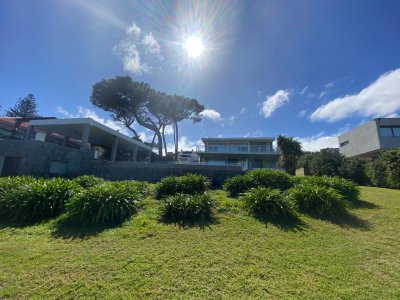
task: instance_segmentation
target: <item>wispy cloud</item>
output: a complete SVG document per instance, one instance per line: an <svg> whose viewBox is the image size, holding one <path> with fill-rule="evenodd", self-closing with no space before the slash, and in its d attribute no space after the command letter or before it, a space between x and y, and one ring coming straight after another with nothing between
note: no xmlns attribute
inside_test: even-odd
<svg viewBox="0 0 400 300"><path fill-rule="evenodd" d="M298 115L299 117L303 117L307 114L307 110L302 110L300 111L299 111Z"/></svg>
<svg viewBox="0 0 400 300"><path fill-rule="evenodd" d="M126 38L113 48L114 53L120 57L123 63L124 70L136 74L149 73L155 65L163 59L163 57L160 45L151 32L147 34L142 38L142 29L136 24L134 23L126 29Z"/></svg>
<svg viewBox="0 0 400 300"><path fill-rule="evenodd" d="M397 69L383 74L374 82L357 94L336 98L318 108L311 114L310 119L313 121L317 121L321 120L329 122L333 122L354 116L367 117L384 117L394 114L400 110L400 69Z"/></svg>
<svg viewBox="0 0 400 300"><path fill-rule="evenodd" d="M329 88L327 89L332 88L333 88L335 84L335 83L333 80L332 82L328 82L330 83L325 84L325 88Z"/></svg>
<svg viewBox="0 0 400 300"><path fill-rule="evenodd" d="M246 107L244 107L240 110L240 114L244 114L246 111Z"/></svg>
<svg viewBox="0 0 400 300"><path fill-rule="evenodd" d="M324 91L320 93L319 97L320 99L324 97L328 92L326 91Z"/></svg>
<svg viewBox="0 0 400 300"><path fill-rule="evenodd" d="M309 88L308 84L307 86L304 87L299 93L300 95L304 95L307 91Z"/></svg>
<svg viewBox="0 0 400 300"><path fill-rule="evenodd" d="M266 99L262 104L260 112L265 118L269 118L275 110L289 102L290 95L290 91L288 90L281 90L283 89L279 90L272 96L267 96Z"/></svg>

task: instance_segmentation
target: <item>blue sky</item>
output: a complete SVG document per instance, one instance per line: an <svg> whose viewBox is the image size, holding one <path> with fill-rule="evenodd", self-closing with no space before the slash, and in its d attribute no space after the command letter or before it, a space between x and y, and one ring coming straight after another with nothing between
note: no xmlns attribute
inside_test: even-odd
<svg viewBox="0 0 400 300"><path fill-rule="evenodd" d="M396 116L400 113L400 1L340 1L214 1L210 2L166 1L47 1L1 0L0 5L0 103L3 110L13 105L18 98L32 92L40 104L40 113L45 116L68 117L92 117L115 128L119 126L110 120L108 114L92 106L89 100L92 85L97 81L121 75L130 75L134 80L145 81L159 91L193 97L206 106L202 122L195 124L184 122L180 124L181 148L193 149L203 136L276 136L282 133L300 139L305 150L317 150L322 147L337 146L336 135L375 117ZM205 50L197 59L189 56L184 44L193 35L202 41ZM151 133L139 128L143 138L150 139Z"/></svg>

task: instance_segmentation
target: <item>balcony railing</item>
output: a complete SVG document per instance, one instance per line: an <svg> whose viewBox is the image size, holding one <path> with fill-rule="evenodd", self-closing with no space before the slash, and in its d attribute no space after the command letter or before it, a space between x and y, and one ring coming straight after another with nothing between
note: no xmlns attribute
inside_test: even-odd
<svg viewBox="0 0 400 300"><path fill-rule="evenodd" d="M224 147L217 147L209 146L203 151L198 151L200 152L221 153L260 153L273 154L277 154L278 152L277 150L264 146L253 146L247 147L243 146L239 147L230 147L232 146Z"/></svg>

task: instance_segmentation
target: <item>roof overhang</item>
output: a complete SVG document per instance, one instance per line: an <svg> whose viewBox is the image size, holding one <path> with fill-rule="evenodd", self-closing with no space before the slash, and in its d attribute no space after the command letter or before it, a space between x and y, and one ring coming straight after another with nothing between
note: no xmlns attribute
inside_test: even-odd
<svg viewBox="0 0 400 300"><path fill-rule="evenodd" d="M221 143L229 142L233 142L231 143L238 142L262 142L260 143L268 142L272 142L276 139L272 137L234 137L232 138L202 138L201 140L204 142L223 142Z"/></svg>
<svg viewBox="0 0 400 300"><path fill-rule="evenodd" d="M121 150L131 150L136 147L139 150L145 151L143 150L151 151L152 147L125 135L98 122L90 118L72 118L68 119L57 119L35 120L31 120L29 123L30 126L34 126L39 129L49 133L57 133L70 138L81 140L84 128L88 125L90 126L90 133L88 141L89 143L104 147L111 148L116 137L118 137L118 148Z"/></svg>

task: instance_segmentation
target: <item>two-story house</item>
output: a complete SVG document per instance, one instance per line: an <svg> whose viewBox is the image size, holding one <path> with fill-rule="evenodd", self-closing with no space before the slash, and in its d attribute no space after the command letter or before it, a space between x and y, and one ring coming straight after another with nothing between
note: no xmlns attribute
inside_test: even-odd
<svg viewBox="0 0 400 300"><path fill-rule="evenodd" d="M197 151L202 163L213 165L229 165L227 166L237 165L241 166L244 170L250 169L267 168L278 169L278 164L279 154L273 147L274 138L266 137L259 137L255 138L202 138L204 145L204 151Z"/></svg>

